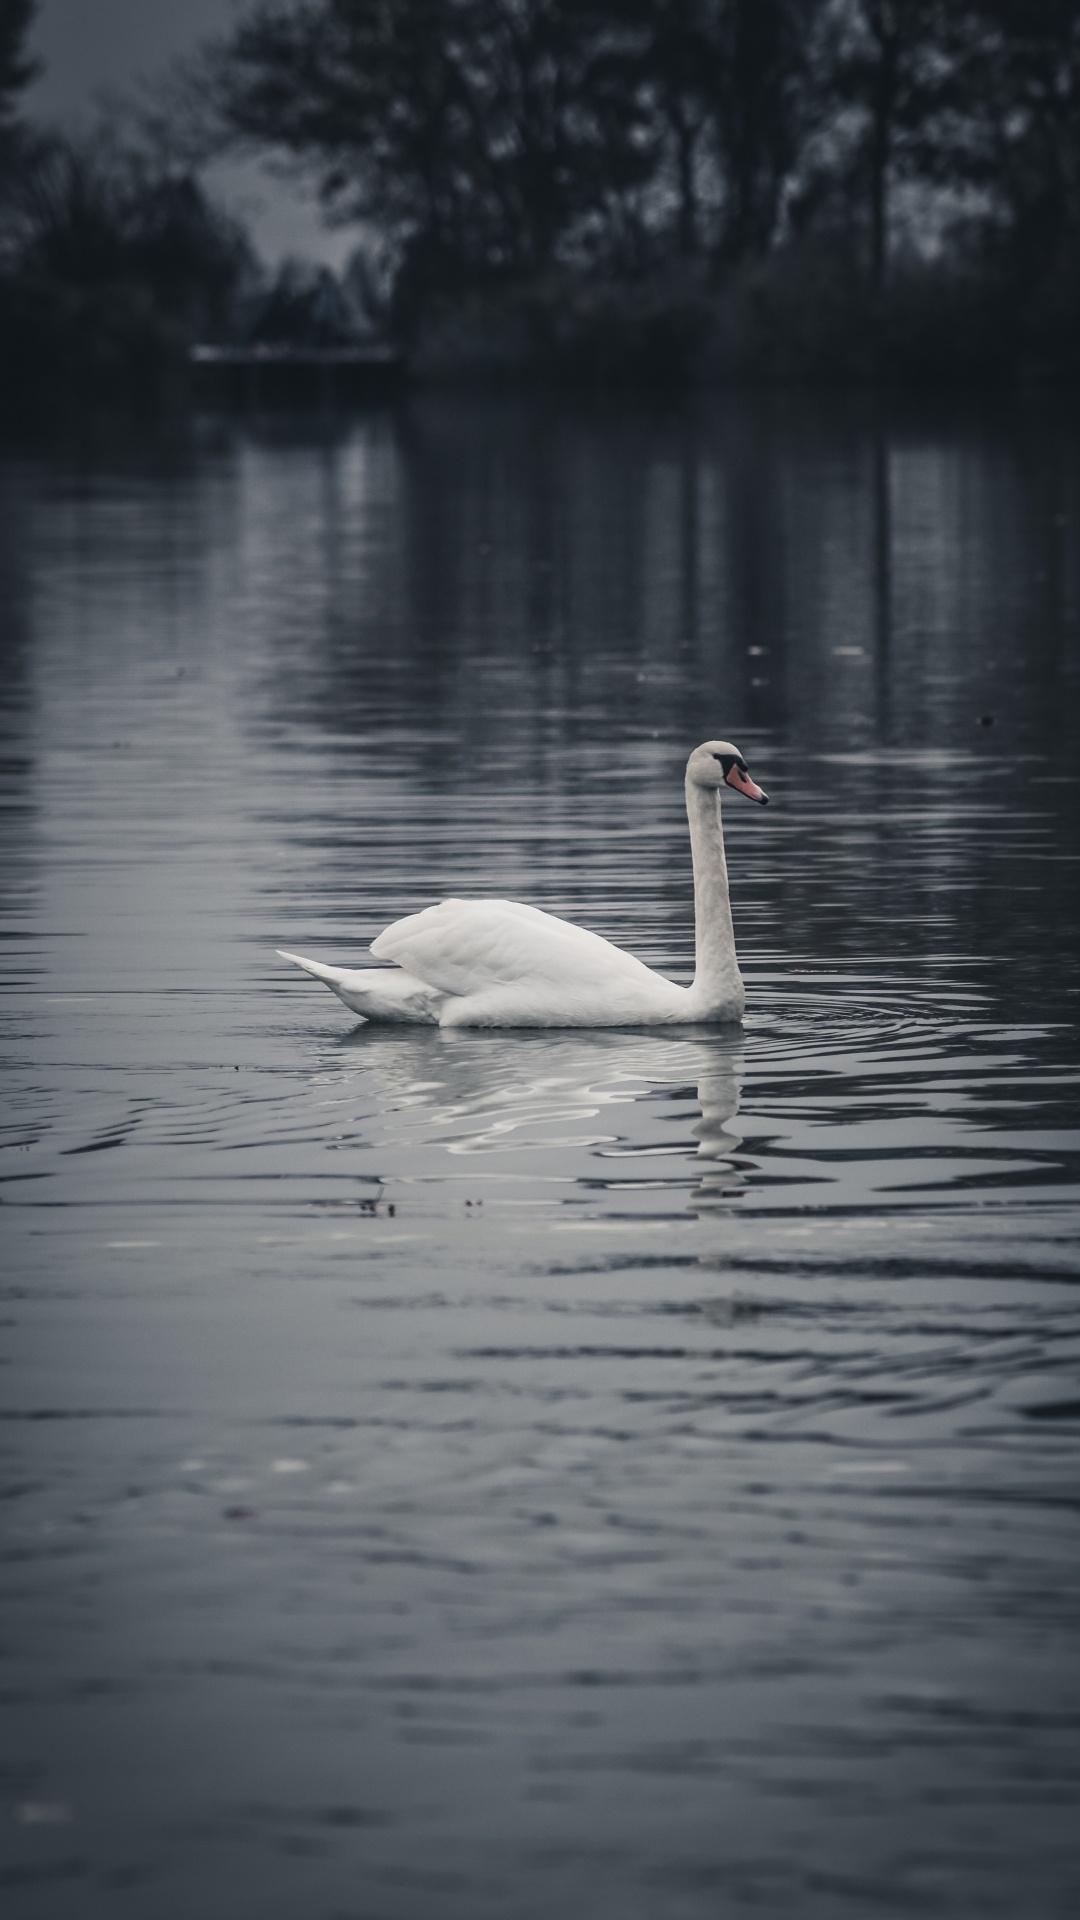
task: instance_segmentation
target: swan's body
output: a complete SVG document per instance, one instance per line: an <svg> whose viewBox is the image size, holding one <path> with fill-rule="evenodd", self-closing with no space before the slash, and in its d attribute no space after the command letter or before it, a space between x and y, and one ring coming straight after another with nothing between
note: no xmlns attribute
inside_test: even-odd
<svg viewBox="0 0 1080 1920"><path fill-rule="evenodd" d="M389 967L346 970L287 953L282 955L327 984L353 1012L377 1022L438 1024L443 1027L599 1027L730 1022L741 1018L746 997L736 959L720 811L719 788L725 783L764 804L766 797L749 778L742 756L727 742L708 742L692 754L686 771L686 794L695 880L696 972L691 987L678 986L600 936L533 907L511 901L449 899L390 925L372 944L371 953Z"/></svg>

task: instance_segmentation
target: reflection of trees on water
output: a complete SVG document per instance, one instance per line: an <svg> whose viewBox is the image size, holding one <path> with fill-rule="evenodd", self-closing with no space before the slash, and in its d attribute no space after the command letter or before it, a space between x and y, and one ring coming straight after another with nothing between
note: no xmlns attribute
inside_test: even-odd
<svg viewBox="0 0 1080 1920"><path fill-rule="evenodd" d="M0 906L22 905L25 887L38 879L40 851L36 836L30 829L30 819L36 812L36 752L31 723L35 701L32 620L33 587L29 557L30 515L21 474L0 468Z"/></svg>
<svg viewBox="0 0 1080 1920"><path fill-rule="evenodd" d="M923 422L904 402L843 403L765 396L733 396L660 411L506 399L424 399L398 421L371 421L344 442L292 453L296 552L290 571L308 554L302 658L288 577L281 578L278 664L291 710L364 734L407 709L440 731L444 753L483 779L489 751L572 742L610 726L690 740L705 713L725 729L779 726L824 745L851 746L853 732L932 745L968 731L1008 673L1009 713L1040 706L1039 661L1058 662L1062 629L1075 626L1080 591L1065 537L1080 489L1076 444L1064 420ZM1008 660L1020 636L1004 615L1018 577L1034 582L1021 663Z"/></svg>

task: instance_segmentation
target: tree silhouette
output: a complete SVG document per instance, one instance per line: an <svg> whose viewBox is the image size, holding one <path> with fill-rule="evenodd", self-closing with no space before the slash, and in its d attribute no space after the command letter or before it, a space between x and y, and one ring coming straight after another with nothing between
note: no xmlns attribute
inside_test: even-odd
<svg viewBox="0 0 1080 1920"><path fill-rule="evenodd" d="M635 57L626 69L660 125L659 152L668 152L675 183L677 246L684 257L705 251L727 266L764 251L774 238L783 185L798 148L807 8L786 0L640 0L617 11L641 33Z"/></svg>
<svg viewBox="0 0 1080 1920"><path fill-rule="evenodd" d="M229 145L285 156L313 177L331 219L362 223L361 251L378 265L378 323L449 368L456 353L514 366L520 356L605 377L611 368L673 374L704 368L853 374L967 366L976 334L984 370L1014 362L1076 367L1080 337L1080 0L250 0L233 29L205 50L186 87L158 93L131 139L112 130L86 142L36 132L18 118L18 98L34 70L25 50L35 0L0 0L0 312L12 366L52 329L67 354L125 352L238 325L236 297L251 275L240 234L215 211L198 179L197 159ZM263 315L267 327L312 338L331 309L330 292L284 276ZM895 244L899 187L917 184L903 199L905 246Z"/></svg>
<svg viewBox="0 0 1080 1920"><path fill-rule="evenodd" d="M240 139L281 148L313 166L325 202L341 216L374 219L401 247L404 280L415 302L440 287L490 282L544 270L560 244L603 212L607 199L643 171L633 136L642 114L617 79L620 37L585 4L571 9L555 0L412 0L407 8L376 0L305 0L297 6L261 6L245 21L212 61L213 84L221 118Z"/></svg>
<svg viewBox="0 0 1080 1920"><path fill-rule="evenodd" d="M736 261L765 252L774 238L784 183L797 156L801 135L808 9L792 5L790 0L729 0L720 12L718 56L712 67L709 95L717 150L726 192L722 252L727 261Z"/></svg>
<svg viewBox="0 0 1080 1920"><path fill-rule="evenodd" d="M973 12L982 32L972 58L968 85L971 98L979 101L982 137L967 161L972 177L992 191L1008 220L1014 275L1021 283L1032 287L1054 269L1080 273L1080 9L1074 0L980 0Z"/></svg>
<svg viewBox="0 0 1080 1920"><path fill-rule="evenodd" d="M35 76L38 70L38 62L27 54L25 44L27 35L37 10L37 0L0 0L0 123L8 121L13 113L16 97Z"/></svg>
<svg viewBox="0 0 1080 1920"><path fill-rule="evenodd" d="M861 117L850 174L864 183L869 234L869 283L876 299L883 293L889 256L891 187L902 180L921 177L941 180L955 175L956 115L964 100L959 75L970 66L971 9L950 0L842 0L831 9L828 25L832 72L822 90L822 105L855 108Z"/></svg>

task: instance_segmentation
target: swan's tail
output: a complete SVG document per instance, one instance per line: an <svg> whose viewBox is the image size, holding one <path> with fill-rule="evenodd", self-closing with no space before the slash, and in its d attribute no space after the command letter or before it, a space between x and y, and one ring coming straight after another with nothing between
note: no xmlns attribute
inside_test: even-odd
<svg viewBox="0 0 1080 1920"><path fill-rule="evenodd" d="M314 977L326 983L336 992L349 976L350 970L332 966L282 950L276 950L279 956L296 965Z"/></svg>
<svg viewBox="0 0 1080 1920"><path fill-rule="evenodd" d="M278 954L328 986L350 1010L366 1019L383 1022L436 1024L446 996L401 968L379 968L347 969L326 964L282 950L276 950Z"/></svg>

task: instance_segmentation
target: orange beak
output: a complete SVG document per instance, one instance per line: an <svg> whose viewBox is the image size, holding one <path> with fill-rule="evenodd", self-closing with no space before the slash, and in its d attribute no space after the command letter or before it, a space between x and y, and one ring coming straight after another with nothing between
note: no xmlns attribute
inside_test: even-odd
<svg viewBox="0 0 1080 1920"><path fill-rule="evenodd" d="M768 805L768 797L764 791L751 780L748 774L744 772L736 765L732 765L725 777L725 782L750 799L762 805Z"/></svg>

